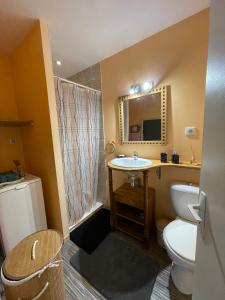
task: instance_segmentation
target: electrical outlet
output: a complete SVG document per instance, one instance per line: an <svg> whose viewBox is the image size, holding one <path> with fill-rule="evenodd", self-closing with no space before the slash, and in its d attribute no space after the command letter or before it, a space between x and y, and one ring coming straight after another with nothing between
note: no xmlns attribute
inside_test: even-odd
<svg viewBox="0 0 225 300"><path fill-rule="evenodd" d="M185 135L188 136L196 136L197 132L197 128L195 127L185 127Z"/></svg>

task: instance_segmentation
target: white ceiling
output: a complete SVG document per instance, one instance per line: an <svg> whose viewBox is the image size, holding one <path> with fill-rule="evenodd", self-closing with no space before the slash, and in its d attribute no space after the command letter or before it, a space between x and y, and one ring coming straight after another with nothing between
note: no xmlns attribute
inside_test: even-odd
<svg viewBox="0 0 225 300"><path fill-rule="evenodd" d="M62 61L62 67L55 67L55 72L64 77L68 77L127 47L188 17L204 9L209 6L211 0L0 0L0 51L9 52L13 50L19 43L30 29L34 19L40 18L49 24L52 49L54 62L58 59Z"/></svg>

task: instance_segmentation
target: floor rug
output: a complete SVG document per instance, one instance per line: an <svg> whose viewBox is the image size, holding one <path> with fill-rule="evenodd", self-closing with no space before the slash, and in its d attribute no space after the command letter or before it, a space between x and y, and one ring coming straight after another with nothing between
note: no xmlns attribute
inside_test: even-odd
<svg viewBox="0 0 225 300"><path fill-rule="evenodd" d="M75 269L85 278L101 293L108 299L119 300L150 300L151 295L157 274L159 269L157 263L150 257L144 254L139 250L132 246L127 242L119 237L114 233L110 233L102 242L90 256L82 248L73 256L71 257L70 262Z"/></svg>

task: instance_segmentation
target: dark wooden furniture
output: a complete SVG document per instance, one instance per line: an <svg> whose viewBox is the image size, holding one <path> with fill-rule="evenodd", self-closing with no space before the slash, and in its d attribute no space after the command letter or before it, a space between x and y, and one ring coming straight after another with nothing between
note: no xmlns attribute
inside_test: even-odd
<svg viewBox="0 0 225 300"><path fill-rule="evenodd" d="M124 184L114 191L113 190L112 170L109 166L109 189L110 193L111 215L111 222L112 228L119 230L145 243L147 248L149 244L150 234L150 230L154 222L154 213L155 191L154 189L148 187L148 170L141 171L143 172L144 185L139 187L131 187L129 183Z"/></svg>

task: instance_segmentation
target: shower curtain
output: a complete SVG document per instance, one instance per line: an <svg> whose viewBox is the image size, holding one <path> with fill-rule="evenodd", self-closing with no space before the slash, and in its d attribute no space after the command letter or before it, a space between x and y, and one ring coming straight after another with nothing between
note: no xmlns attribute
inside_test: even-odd
<svg viewBox="0 0 225 300"><path fill-rule="evenodd" d="M77 223L82 217L86 213L94 207L97 201L103 203L105 200L105 189L106 185L105 180L104 145L103 125L101 96L101 92L64 81L58 77L55 81L57 105L62 156L63 158L64 178L67 200L67 206L69 222L70 227Z"/></svg>

